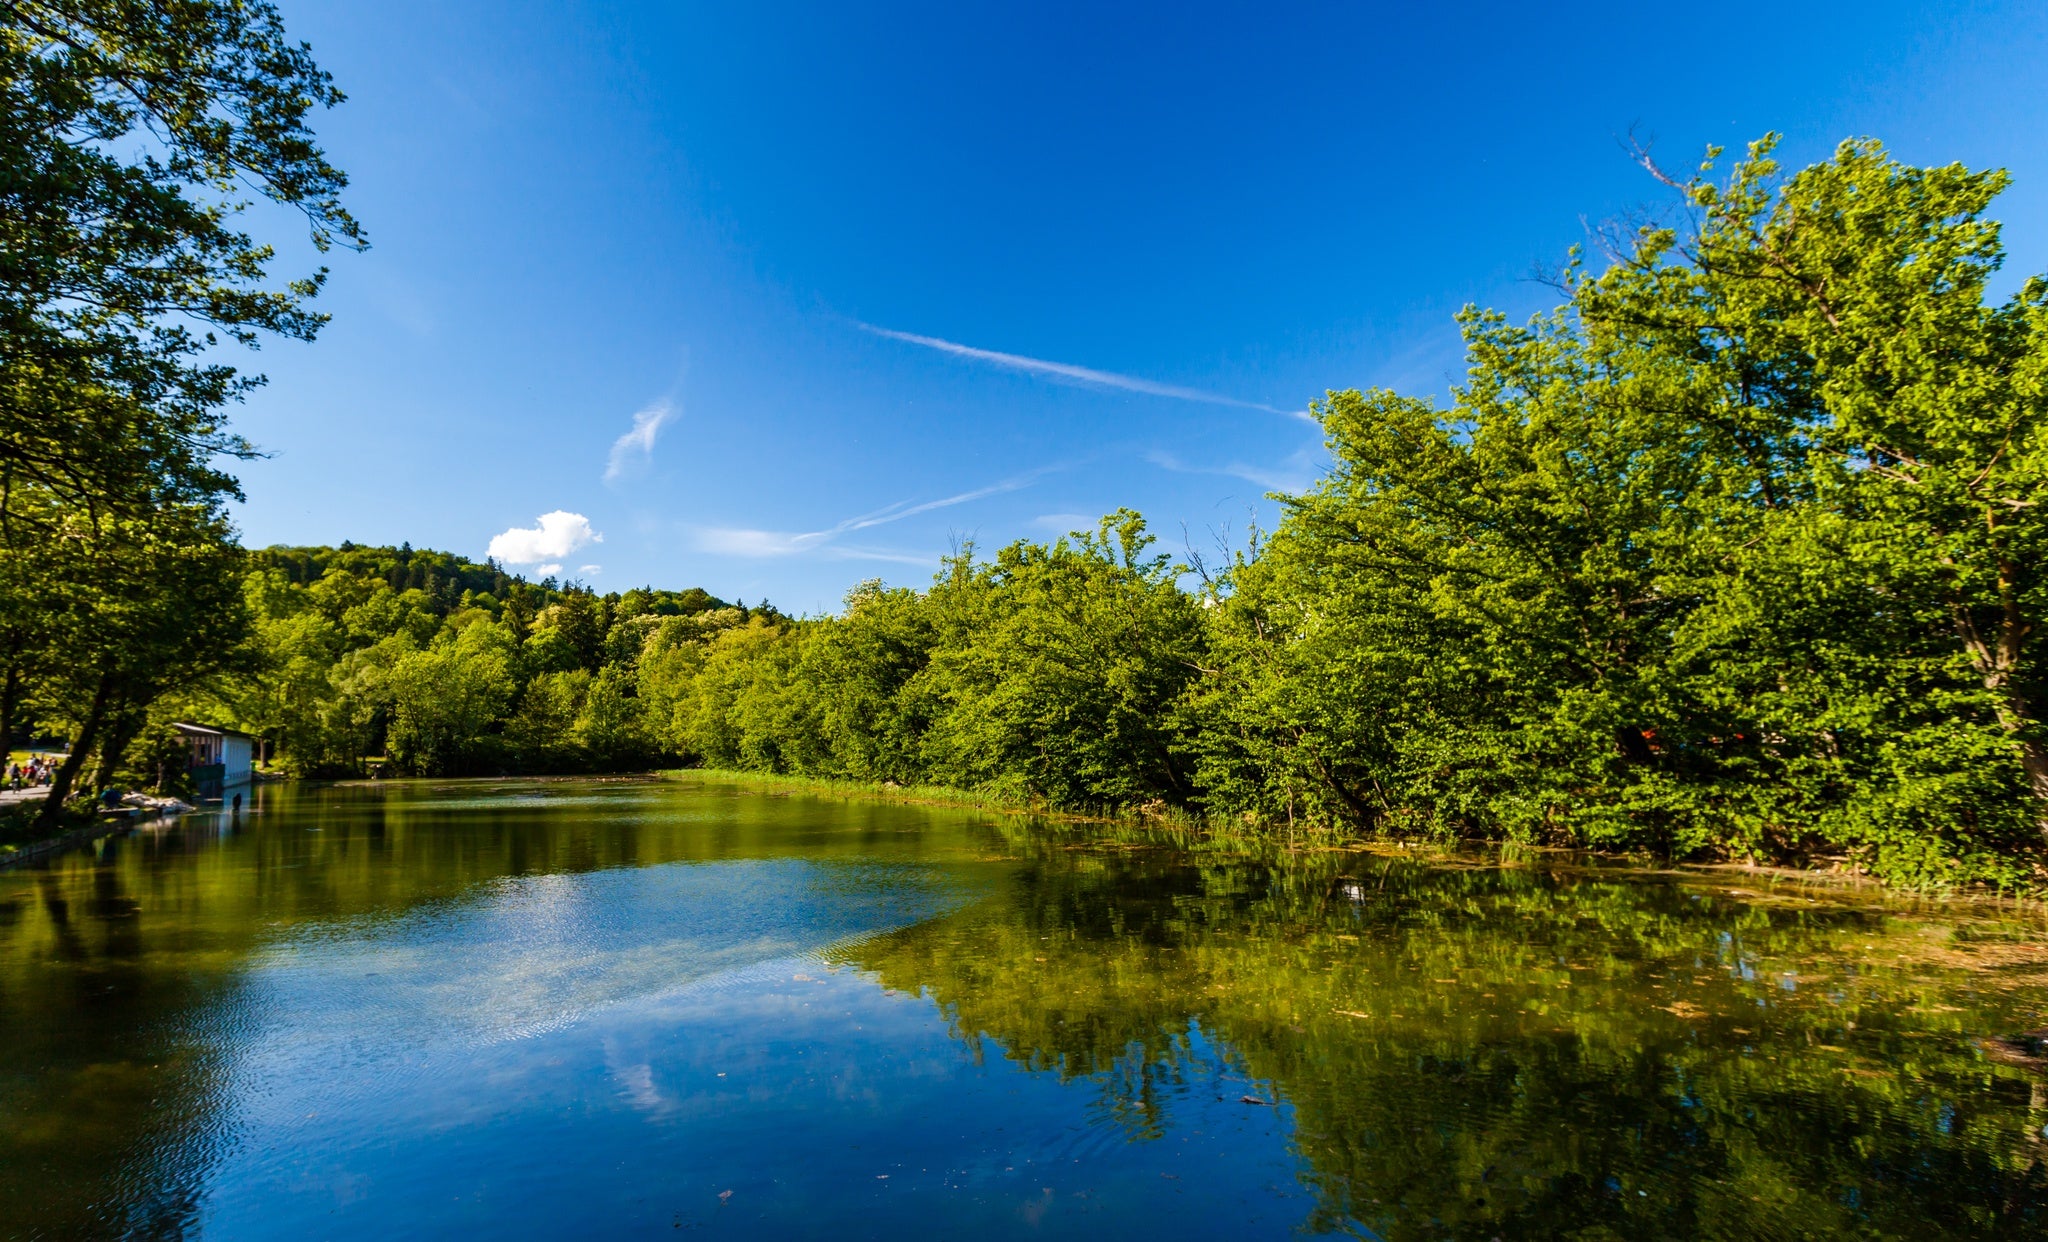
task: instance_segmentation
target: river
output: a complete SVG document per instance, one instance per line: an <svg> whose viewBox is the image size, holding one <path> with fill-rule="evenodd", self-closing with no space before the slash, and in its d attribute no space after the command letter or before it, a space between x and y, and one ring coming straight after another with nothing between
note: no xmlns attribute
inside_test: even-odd
<svg viewBox="0 0 2048 1242"><path fill-rule="evenodd" d="M240 817L207 813L0 877L0 1237L727 1237L1583 1238L2048 1237L2048 1079L1986 1039L2048 1024L2048 934L2038 910L1888 901L1745 878L1333 850L1260 858L976 812L759 792L714 780L437 781L261 788Z"/></svg>

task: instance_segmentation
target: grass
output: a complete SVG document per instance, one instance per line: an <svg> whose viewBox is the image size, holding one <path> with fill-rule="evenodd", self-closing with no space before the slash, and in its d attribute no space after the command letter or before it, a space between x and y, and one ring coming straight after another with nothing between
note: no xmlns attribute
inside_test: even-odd
<svg viewBox="0 0 2048 1242"><path fill-rule="evenodd" d="M1075 814L986 792L944 787L777 774L749 771L701 768L665 770L657 774L664 779L721 783L774 792L805 793L810 795L973 809L1002 814L1025 815L1078 822L1100 820L1106 817Z"/></svg>

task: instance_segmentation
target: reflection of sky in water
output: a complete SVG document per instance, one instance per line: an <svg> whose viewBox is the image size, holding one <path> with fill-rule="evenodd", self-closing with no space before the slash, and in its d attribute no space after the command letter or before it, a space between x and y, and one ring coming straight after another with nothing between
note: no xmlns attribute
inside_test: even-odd
<svg viewBox="0 0 2048 1242"><path fill-rule="evenodd" d="M383 922L331 924L305 930L259 958L250 982L278 1023L279 1046L295 1056L310 1045L337 1052L374 1044L472 1045L539 1033L616 1004L662 994L763 960L817 952L832 944L936 917L969 897L927 868L760 860L503 878L478 896L439 904Z"/></svg>
<svg viewBox="0 0 2048 1242"><path fill-rule="evenodd" d="M1189 1235L1209 1233L1224 1195L1232 1224L1285 1233L1308 1210L1279 1109L1246 1107L1238 1070L1200 1038L1177 1087L1184 1130L1165 1143L1133 1144L1102 1116L1096 1093L964 1047L929 1000L883 990L867 975L825 963L824 949L943 914L973 894L927 868L782 860L688 865L502 880L483 895L382 922L321 926L267 952L251 974L243 1011L267 1015L244 1039L234 1076L235 1150L215 1167L200 1222L210 1237L316 1234L561 1236L683 1226L751 1236L891 1236L944 1222L947 1231L1037 1234L1078 1227L1125 1234L1137 1220L1174 1220Z"/></svg>

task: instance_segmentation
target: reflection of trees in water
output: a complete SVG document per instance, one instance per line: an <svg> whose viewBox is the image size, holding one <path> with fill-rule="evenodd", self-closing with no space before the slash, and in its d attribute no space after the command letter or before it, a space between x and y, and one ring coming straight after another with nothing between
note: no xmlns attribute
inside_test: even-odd
<svg viewBox="0 0 2048 1242"><path fill-rule="evenodd" d="M195 1014L218 1019L235 1011L234 980L223 975L163 972L150 961L153 944L139 895L148 875L112 862L86 870L44 871L0 899L0 935L11 941L0 981L0 1031L5 1031L5 1086L0 1088L0 1203L7 1204L8 1229L32 1237L179 1237L192 1229L207 1171L230 1137L223 1133L228 1069L222 1043L189 1026Z"/></svg>
<svg viewBox="0 0 2048 1242"><path fill-rule="evenodd" d="M1330 854L1276 867L1226 859L1195 865L1168 853L1078 851L1036 847L1000 895L945 918L846 948L844 956L894 989L930 992L964 1040L1040 1070L1096 1082L1100 1114L1138 1141L1166 1133L1177 1087L1227 1058L1285 1102L1319 1205L1309 1227L1387 1237L1579 1237L2048 1236L2048 1172L2039 1160L2043 1094L2024 1072L1986 1062L1971 1040L2023 1014L1990 974L1965 977L1918 926L1874 911L1803 903L1753 904L1660 883L1602 882L1531 870L1444 870Z"/></svg>

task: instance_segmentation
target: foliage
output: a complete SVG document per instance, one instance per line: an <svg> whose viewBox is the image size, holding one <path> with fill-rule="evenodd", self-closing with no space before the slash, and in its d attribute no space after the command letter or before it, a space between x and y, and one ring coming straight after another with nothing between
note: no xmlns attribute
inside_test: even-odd
<svg viewBox="0 0 2048 1242"><path fill-rule="evenodd" d="M253 197L300 214L316 249L364 241L338 197L346 178L324 158L307 125L309 115L342 100L307 48L286 38L277 10L263 0L11 0L0 8L0 394L0 734L10 739L27 724L67 732L71 750L39 817L45 830L59 822L65 795L91 762L96 784L111 780L160 701L241 665L248 620L238 594L240 554L222 507L238 486L217 464L254 451L225 427L222 411L262 379L240 374L211 351L223 339L252 347L264 333L311 340L325 319L309 308L326 272L273 282L274 253L239 223Z"/></svg>
<svg viewBox="0 0 2048 1242"><path fill-rule="evenodd" d="M75 502L139 511L164 486L209 493L233 488L209 463L215 454L246 449L220 426L219 409L259 380L202 357L219 332L248 345L264 332L311 340L324 319L305 307L324 281L324 269L279 288L265 284L274 252L234 226L250 191L303 214L315 245L362 244L362 232L337 200L346 178L325 160L306 124L309 113L343 98L303 45L288 41L274 6L257 0L9 0L0 20L0 256L0 462L12 476Z"/></svg>
<svg viewBox="0 0 2048 1242"><path fill-rule="evenodd" d="M70 753L56 771L45 807L45 824L56 824L63 803L89 762L95 762L94 785L108 784L159 699L255 665L236 585L240 552L213 506L166 507L138 518L107 517L96 531L81 529L82 519L74 510L62 518L67 555L40 567L39 577L53 589L42 605L43 640L21 680L27 690L27 709L45 725L59 727L71 737Z"/></svg>
<svg viewBox="0 0 2048 1242"><path fill-rule="evenodd" d="M1281 803L1397 829L1779 859L1838 853L1904 883L2033 882L2048 805L2030 636L2044 590L2035 573L2040 471L2048 467L2048 283L2034 278L2006 303L1990 305L1985 287L2000 258L1996 226L1981 218L2002 176L1899 166L1872 143L1847 143L1833 160L1781 180L1762 142L1721 186L1700 178L1679 187L1696 216L1687 229L1643 228L1597 277L1574 264L1561 281L1568 304L1522 328L1477 310L1463 316L1470 368L1449 409L1387 392L1333 394L1318 407L1335 466L1309 493L1291 499L1268 547L1236 566L1218 621L1222 662L1199 748L1213 806L1270 816Z"/></svg>
<svg viewBox="0 0 2048 1242"><path fill-rule="evenodd" d="M1070 807L1170 804L1233 819L1424 837L1474 836L1700 857L1843 862L1905 884L2039 886L2048 812L2048 748L2030 639L2048 596L2039 575L2041 479L2048 465L2048 282L2036 277L2002 303L1987 293L2002 252L1986 211L2003 176L1898 165L1873 143L1846 143L1831 161L1781 177L1765 140L1722 181L1673 181L1690 219L1622 237L1597 275L1575 258L1558 282L1565 304L1523 326L1472 308L1462 315L1469 367L1448 405L1389 392L1334 392L1318 404L1332 469L1199 593L1180 586L1185 571L1146 555L1142 520L1124 511L1072 539L952 558L926 593L861 586L837 619L753 626L642 665L653 727L671 751L719 766L824 777L951 785Z"/></svg>
<svg viewBox="0 0 2048 1242"><path fill-rule="evenodd" d="M1187 800L1195 792L1173 743L1181 696L1197 674L1204 645L1200 605L1177 586L1178 569L1147 551L1152 541L1137 514L1120 510L1091 530L1043 546L1021 541L978 563L971 546L949 560L929 591L921 593L864 583L849 595L842 616L795 623L756 621L698 645L672 645L642 662L643 699L667 708L652 721L657 735L672 752L718 767L870 781L954 786L1069 807L1121 806L1157 799Z"/></svg>
<svg viewBox="0 0 2048 1242"><path fill-rule="evenodd" d="M777 621L777 613L734 609L702 591L636 590L599 596L580 586L529 583L498 568L441 552L343 545L339 548L268 548L253 553L240 589L255 625L262 666L225 686L200 711L271 739L286 770L308 775L359 774L376 758L398 771L426 774L608 770L645 765L655 757L636 678L644 646L685 636L696 643L753 617Z"/></svg>

